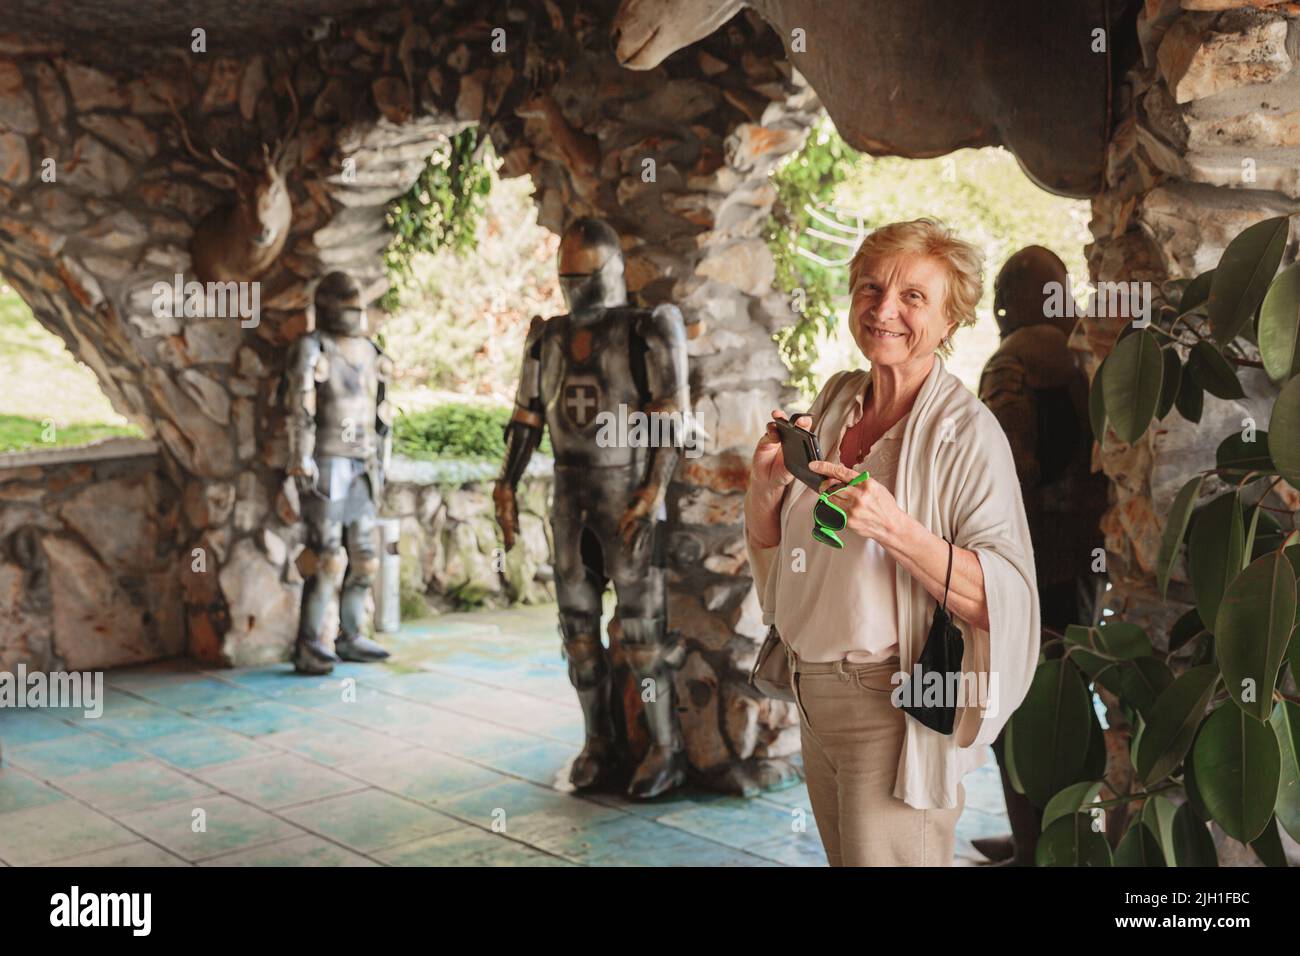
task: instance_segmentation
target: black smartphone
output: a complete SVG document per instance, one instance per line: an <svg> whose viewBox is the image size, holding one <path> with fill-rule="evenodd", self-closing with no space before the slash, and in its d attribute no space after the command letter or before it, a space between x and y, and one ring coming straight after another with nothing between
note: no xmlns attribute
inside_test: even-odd
<svg viewBox="0 0 1300 956"><path fill-rule="evenodd" d="M811 470L808 464L814 460L820 460L822 456L817 437L814 433L794 425L789 421L775 419L781 439L784 462L787 469L798 479L814 490L819 490L825 477ZM798 418L797 414L791 418Z"/></svg>

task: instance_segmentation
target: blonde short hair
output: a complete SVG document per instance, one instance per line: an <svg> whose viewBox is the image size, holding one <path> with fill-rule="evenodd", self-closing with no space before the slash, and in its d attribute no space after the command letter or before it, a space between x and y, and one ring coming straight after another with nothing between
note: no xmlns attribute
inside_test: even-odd
<svg viewBox="0 0 1300 956"><path fill-rule="evenodd" d="M947 276L944 301L945 318L957 324L953 331L960 327L974 325L977 320L976 307L982 296L983 254L976 246L957 237L951 229L933 218L921 218L911 221L892 223L876 229L865 238L854 255L849 268L851 296L855 291L867 263L898 255L921 255L936 260L944 266ZM945 356L952 354L951 339L947 337L938 345L938 351Z"/></svg>

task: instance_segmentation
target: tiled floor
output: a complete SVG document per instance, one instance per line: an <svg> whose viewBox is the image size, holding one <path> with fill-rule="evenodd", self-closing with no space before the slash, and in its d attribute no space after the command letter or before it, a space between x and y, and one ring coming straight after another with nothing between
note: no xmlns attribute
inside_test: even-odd
<svg viewBox="0 0 1300 956"><path fill-rule="evenodd" d="M820 866L826 863L803 785L749 800L689 790L649 804L566 792L568 766L583 739L581 714L559 655L554 605L446 616L412 624L384 640L395 656L383 665L342 665L328 678L301 678L286 665L248 670L199 671L181 662L107 673L104 716L88 720L78 711L0 711L0 865L669 865ZM968 804L959 824L958 864L980 860L969 839L1007 830L999 779L990 755L989 764L965 778Z"/></svg>

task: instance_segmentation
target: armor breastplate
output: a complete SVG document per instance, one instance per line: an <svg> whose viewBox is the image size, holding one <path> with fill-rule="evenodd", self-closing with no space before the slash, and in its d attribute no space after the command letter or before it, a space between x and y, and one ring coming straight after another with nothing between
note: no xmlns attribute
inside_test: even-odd
<svg viewBox="0 0 1300 956"><path fill-rule="evenodd" d="M362 337L337 336L321 332L322 353L317 368L316 455L369 460L377 453L377 440L374 430L378 390L377 365L378 352L370 341Z"/></svg>
<svg viewBox="0 0 1300 956"><path fill-rule="evenodd" d="M647 461L649 448L629 446L625 438L630 425L625 419L641 409L642 400L633 375L631 353L634 323L638 309L621 308L606 310L598 320L580 326L567 315L555 322L542 347L540 392L556 464L594 467L637 464Z"/></svg>

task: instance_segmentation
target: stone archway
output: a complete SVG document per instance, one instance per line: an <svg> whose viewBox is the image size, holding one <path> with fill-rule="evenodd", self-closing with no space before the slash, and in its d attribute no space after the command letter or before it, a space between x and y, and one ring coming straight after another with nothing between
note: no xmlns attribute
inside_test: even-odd
<svg viewBox="0 0 1300 956"><path fill-rule="evenodd" d="M85 3L75 23L58 23L39 0L13 0L10 23L27 33L0 37L0 269L41 319L93 370L116 407L157 436L163 447L159 495L180 501L169 560L183 585L187 650L202 661L244 664L281 658L288 649L297 602L296 529L278 513L276 496L285 450L276 394L287 345L305 328L306 285L326 264L353 267L379 292L383 205L409 185L440 138L471 122L486 127L509 174L534 177L542 223L556 230L581 213L602 214L625 235L632 289L644 302L676 301L692 326L692 398L712 438L704 458L681 465L669 497L672 619L692 650L681 676L693 763L745 782L748 772L797 749L792 714L746 694L742 679L762 630L744 557L739 515L749 444L769 408L782 403L785 372L768 333L792 320L788 304L771 286L772 266L760 233L774 194L765 176L777 159L800 144L817 105L816 94L793 67L784 17L799 6L770 0L682 40L692 45L645 73L618 69L610 35L616 4L550 0L542 4L415 3L403 9L361 12L357 0L325 0L298 18L230 4L200 54L187 52L211 5L194 0ZM1109 24L1143 56L1099 71L1105 90L1094 186L1092 278L1161 281L1199 271L1241 225L1295 207L1296 15L1292 4L1217 0L1149 0L1136 20ZM199 218L230 195L225 171L198 166L180 141L166 99L181 101L199 139L239 153L287 131L286 75L304 108L290 245L262 281L262 315L256 328L155 316L153 284L189 269L188 243ZM1210 454L1190 432L1152 433L1137 449L1105 443L1100 459L1116 491L1106 526L1114 604L1129 614L1158 613L1149 585L1167 479ZM960 123L951 142L906 143L848 121L859 100L844 90L845 73L811 69L842 129L860 129L860 148L929 155L969 143ZM995 125L978 142L1025 139L1022 152L1050 165L1049 130ZM1117 328L1085 320L1074 339L1093 365L1111 349ZM995 120L1008 107L995 82L974 99ZM133 34L132 13L151 18L147 47ZM28 537L5 550L41 562ZM885 115L874 123L924 124L927 118ZM944 34L959 48L967 38L946 20Z"/></svg>
<svg viewBox="0 0 1300 956"><path fill-rule="evenodd" d="M161 479L179 504L167 562L184 588L185 650L202 662L243 665L284 659L294 636L300 579L294 560L302 540L279 492L286 450L277 397L287 347L306 328L308 283L327 268L346 267L362 277L373 299L383 291L384 209L413 183L427 157L449 135L474 122L488 130L507 174L533 177L542 223L557 231L580 214L601 214L625 237L630 290L645 302L676 301L691 323L692 399L711 438L703 457L684 463L670 493L671 615L690 652L679 676L691 762L739 790L787 771L782 760L799 746L793 712L748 694L744 679L763 629L745 566L740 509L750 438L778 397L785 372L769 333L792 319L787 303L770 288L774 269L761 232L775 195L766 178L776 161L799 146L818 108L816 97L782 57L780 44L756 15L741 16L694 51L647 75L622 70L612 56L608 27L614 4L547 3L545 14L508 3L492 21L464 3L298 24L274 49L227 33L210 35L206 53L187 52L191 10L161 12L160 29L177 41L167 52L129 47L121 24L107 13L75 51L59 42L7 37L0 46L0 267L33 310L95 372L115 406L155 436L162 449ZM301 106L292 179L294 215L286 250L260 280L261 317L247 329L236 319L157 315L155 284L192 279L188 245L198 221L230 195L227 171L197 161L180 134L239 158L283 135L293 122L287 77ZM120 639L121 621L89 621L108 644ZM51 666L79 666L55 638ZM135 585L115 569L111 586L129 590Z"/></svg>

